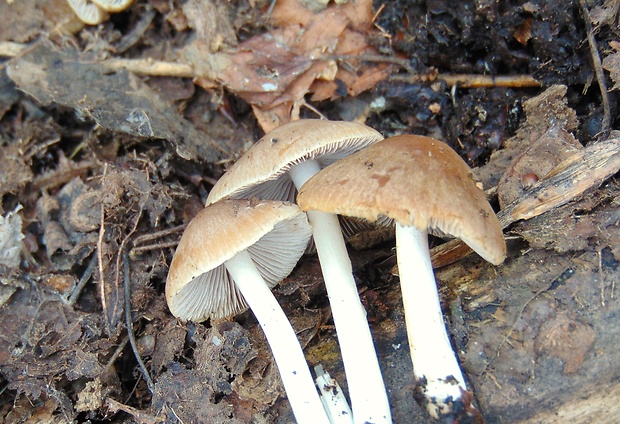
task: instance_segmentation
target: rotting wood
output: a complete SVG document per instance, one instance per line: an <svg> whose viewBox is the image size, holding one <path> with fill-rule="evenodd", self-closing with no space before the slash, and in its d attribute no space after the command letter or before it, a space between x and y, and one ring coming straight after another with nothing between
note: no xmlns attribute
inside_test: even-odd
<svg viewBox="0 0 620 424"><path fill-rule="evenodd" d="M497 214L503 229L517 221L531 219L553 209L568 203L592 187L596 187L620 170L620 139L610 139L605 141L594 143L575 153L557 166L548 174L537 182L530 191L514 201ZM472 253L471 249L457 238L432 249L431 254L434 267L446 266Z"/></svg>

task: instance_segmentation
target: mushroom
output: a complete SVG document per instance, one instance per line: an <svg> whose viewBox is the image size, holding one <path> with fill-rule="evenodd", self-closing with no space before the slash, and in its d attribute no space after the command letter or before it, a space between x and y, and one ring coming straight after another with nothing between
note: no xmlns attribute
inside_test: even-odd
<svg viewBox="0 0 620 424"><path fill-rule="evenodd" d="M397 254L405 316L413 366L418 386L424 395L429 413L435 418L456 414L460 411L474 411L464 378L447 334L429 255L427 232L436 230L460 238L482 257L493 264L500 264L505 258L506 248L500 224L468 166L449 146L432 138L410 135L404 135L387 139L329 166L306 182L299 192L297 200L301 208L309 212L315 210L381 222L387 219L395 221Z"/></svg>
<svg viewBox="0 0 620 424"><path fill-rule="evenodd" d="M290 403L298 423L330 423L320 399L300 345L294 331L270 289L290 273L306 248L311 235L311 230L306 217L294 203L276 201L258 201L253 199L222 201L206 207L194 217L184 232L171 263L166 284L166 298L172 314L183 320L202 321L208 319L221 319L237 315L250 307L263 330L274 356Z"/></svg>
<svg viewBox="0 0 620 424"><path fill-rule="evenodd" d="M70 6L73 10L79 19L86 24L91 25L97 25L103 22L108 16L106 12L93 3L88 0L67 0Z"/></svg>
<svg viewBox="0 0 620 424"><path fill-rule="evenodd" d="M285 124L268 133L251 148L227 171L213 188L207 199L207 204L226 198L245 198L256 196L263 199L294 200L296 189L302 186L306 180L326 166L382 139L382 134L360 123L320 120L301 120ZM309 211L308 215L328 294L345 370L355 423L370 422L374 423L391 422L390 408L373 341L366 317L366 313L361 303L337 215Z"/></svg>

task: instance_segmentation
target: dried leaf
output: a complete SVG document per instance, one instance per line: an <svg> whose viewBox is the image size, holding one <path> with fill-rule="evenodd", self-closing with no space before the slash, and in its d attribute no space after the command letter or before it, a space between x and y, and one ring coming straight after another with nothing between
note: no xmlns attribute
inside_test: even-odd
<svg viewBox="0 0 620 424"><path fill-rule="evenodd" d="M22 229L22 221L20 216L17 212L22 208L21 205L11 212L8 212L4 217L0 215L0 267L6 267L10 269L18 269L21 261L21 241L25 238L21 231Z"/></svg>
<svg viewBox="0 0 620 424"><path fill-rule="evenodd" d="M389 67L383 63L379 65L362 62L364 54L374 54L375 50L367 43L368 33L372 19L372 2L367 0L349 3L343 6L331 6L317 13L313 13L296 0L284 0L278 2L269 21L278 27L267 33L256 36L242 43L235 49L212 55L196 44L186 51L186 58L195 65L198 74L204 77L195 81L206 88L212 87L212 81L217 81L251 104L262 128L268 131L285 122L299 118L300 107L305 104L305 95L316 90L314 101L346 95L356 95L372 87L389 74ZM354 71L338 68L335 58L342 55L363 56L358 60L351 58L348 62L349 67L355 67Z"/></svg>
<svg viewBox="0 0 620 424"><path fill-rule="evenodd" d="M616 52L609 55L604 58L602 62L602 67L610 72L611 78L615 83L611 90L616 90L620 89L620 52Z"/></svg>

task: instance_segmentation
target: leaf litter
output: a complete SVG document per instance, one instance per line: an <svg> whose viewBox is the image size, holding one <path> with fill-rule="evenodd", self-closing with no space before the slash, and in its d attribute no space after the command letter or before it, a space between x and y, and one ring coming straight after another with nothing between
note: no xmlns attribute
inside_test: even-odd
<svg viewBox="0 0 620 424"><path fill-rule="evenodd" d="M619 310L615 288L620 254L617 205L618 133L595 142L605 112L591 82L596 74L590 67L576 8L529 2L522 5L454 8L442 0L429 6L398 1L381 6L368 1L322 3L281 0L269 11L270 2L139 2L97 27L83 27L62 0L44 8L38 0L22 0L19 12L11 2L0 2L1 16L15 16L16 25L0 26L0 50L12 58L2 63L0 91L0 242L3 252L0 294L0 415L5 421L82 422L88 420L155 422L285 422L292 417L267 343L249 312L231 322L179 323L168 313L162 293L168 265L182 227L202 206L209 189L228 165L265 131L290 120L321 115L367 121L388 136L405 131L445 137L471 163L506 225L511 255L504 267L492 268L454 249L437 272L450 330L487 422L533 422L559 407L566 414L583 392L592 400L591 414L604 414L615 398L598 394L596 387L610 387L617 376L617 331L610 325ZM412 398L411 367L392 250L393 234L358 236L366 242L351 254L388 383L395 422L426 422L427 418ZM304 343L310 365L322 364L347 389L316 259L308 256L276 292ZM589 12L612 88L608 95L614 100L617 89L617 2L609 0ZM511 68L545 82L546 87L513 86L461 89L475 79L462 74L495 74ZM130 287L131 326L136 336L135 347L155 385L149 389L131 346L124 317L126 284ZM436 253L452 243L434 239ZM123 262L129 257L130 279L124 277Z"/></svg>

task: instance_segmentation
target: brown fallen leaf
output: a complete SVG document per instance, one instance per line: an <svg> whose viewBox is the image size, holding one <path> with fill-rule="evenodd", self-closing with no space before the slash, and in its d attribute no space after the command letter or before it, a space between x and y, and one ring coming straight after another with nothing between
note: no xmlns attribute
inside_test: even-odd
<svg viewBox="0 0 620 424"><path fill-rule="evenodd" d="M305 94L315 92L314 100L333 98L347 94L355 95L374 86L379 81L387 77L389 72L389 65L362 63L364 54L372 54L376 51L369 45L367 40L373 19L372 2L368 0L352 2L342 6L334 5L316 13L304 8L298 0L284 0L277 3L270 20L275 28L268 33L260 34L241 43L233 49L211 54L198 41L184 51L186 59L193 64L197 75L195 82L205 88L212 88L219 83L251 104L261 126L266 132L285 122L299 118L300 108L306 104ZM346 56L346 63L342 61L337 61Z"/></svg>
<svg viewBox="0 0 620 424"><path fill-rule="evenodd" d="M610 72L611 78L615 83L611 90L616 90L620 89L620 52L615 52L605 57L602 62L602 65L604 69Z"/></svg>

